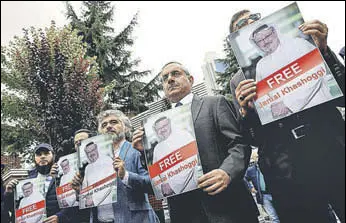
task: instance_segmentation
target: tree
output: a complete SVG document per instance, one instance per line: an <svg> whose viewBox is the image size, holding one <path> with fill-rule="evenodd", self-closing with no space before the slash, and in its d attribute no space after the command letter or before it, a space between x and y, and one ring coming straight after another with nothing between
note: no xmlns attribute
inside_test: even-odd
<svg viewBox="0 0 346 223"><path fill-rule="evenodd" d="M61 29L56 28L53 21L51 26L44 31L33 27L29 30L25 29L23 38L15 37L8 47L1 47L1 81L7 89L1 91L1 129L8 133L1 135L2 142L1 146L11 151L21 152L27 151L33 143L42 142L49 142L56 150L62 146L72 149L71 137L75 131L81 128L96 129L95 117L103 105L101 83L98 76L98 66L95 59L86 55L86 46L81 43L81 37L78 36L76 31L72 31L71 27L65 27ZM65 153L70 152L65 149Z"/></svg>
<svg viewBox="0 0 346 223"><path fill-rule="evenodd" d="M73 28L77 30L79 35L82 36L82 40L87 46L87 55L91 57L95 56L100 69L100 77L105 85L106 102L115 104L117 108L121 110L128 115L135 114L147 110L146 104L153 101L159 97L158 92L159 86L156 79L147 83L140 81L141 78L150 74L150 70L142 71L137 71L133 69L140 63L140 59L131 60L131 51L128 49L135 43L131 38L131 34L137 22L137 14L135 14L130 23L117 35L113 37L114 29L108 24L113 21L114 8L109 1L83 1L83 8L81 16L79 18L70 3L66 1L66 16Z"/></svg>
<svg viewBox="0 0 346 223"><path fill-rule="evenodd" d="M226 58L222 59L218 59L218 62L224 63L226 65L226 69L225 72L221 73L222 72L217 72L217 77L216 82L223 88L218 93L225 95L228 99L232 100L232 97L230 87L230 81L234 74L238 71L239 67L238 63L235 56L230 44L227 40L227 37L224 42L224 51L226 54Z"/></svg>

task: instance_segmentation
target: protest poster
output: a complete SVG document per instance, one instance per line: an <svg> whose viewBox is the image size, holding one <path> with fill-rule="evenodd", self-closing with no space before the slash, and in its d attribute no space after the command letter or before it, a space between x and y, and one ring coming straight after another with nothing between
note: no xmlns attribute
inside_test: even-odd
<svg viewBox="0 0 346 223"><path fill-rule="evenodd" d="M83 180L79 196L79 205L80 209L84 209L113 203L117 201L117 196L116 173L113 167L113 158L112 135L100 135L89 138L82 141L78 151L79 159L79 167Z"/></svg>
<svg viewBox="0 0 346 223"><path fill-rule="evenodd" d="M304 21L297 4L293 3L264 18L246 26L235 32L231 33L228 39L237 60L244 74L246 79L254 79L257 83L256 96L254 103L256 110L263 125L283 118L342 96L342 92L311 36L304 35L298 28Z"/></svg>
<svg viewBox="0 0 346 223"><path fill-rule="evenodd" d="M197 181L198 177L202 176L203 172L198 151L194 130L191 112L191 104L187 104L152 116L143 120L143 124L145 133L144 142L145 152L145 156L152 185L155 195L157 199L174 196L196 189L198 184Z"/></svg>
<svg viewBox="0 0 346 223"><path fill-rule="evenodd" d="M73 179L78 170L78 156L77 152L64 156L60 157L60 158L57 163L58 165L58 175L56 178L56 192L57 198L59 205L60 208L65 208L77 206L79 205L78 203L76 191L72 188L72 184L71 183Z"/></svg>
<svg viewBox="0 0 346 223"><path fill-rule="evenodd" d="M32 178L30 179L22 180L16 185L15 196L14 194L15 203L14 201L15 207L15 223L41 223L45 219L46 215L45 192L44 194L45 181L37 178Z"/></svg>

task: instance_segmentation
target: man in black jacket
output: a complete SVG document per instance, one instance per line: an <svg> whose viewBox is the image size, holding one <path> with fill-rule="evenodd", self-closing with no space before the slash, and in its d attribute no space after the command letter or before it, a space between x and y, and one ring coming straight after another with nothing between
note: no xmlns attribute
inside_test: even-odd
<svg viewBox="0 0 346 223"><path fill-rule="evenodd" d="M28 178L41 178L45 183L45 190L44 188L46 203L46 210L47 218L42 222L47 223L66 223L73 222L71 217L66 213L67 209L60 209L58 203L57 199L56 192L55 178L52 177L50 173L55 171L52 168L55 154L53 149L51 145L44 143L37 146L34 150L34 154L35 168L29 171ZM13 204L8 201L13 201L13 192L15 186L18 182L17 180L13 180L6 185L5 194L6 197L11 197L12 199L6 199L7 203L5 205L11 208L14 215Z"/></svg>
<svg viewBox="0 0 346 223"><path fill-rule="evenodd" d="M281 223L301 222L328 223L328 203L330 203L341 220L345 223L345 125L340 113L335 106L344 106L345 101L344 97L319 105L266 125L261 125L252 101L256 94L256 81L249 79L243 81L241 70L231 79L231 90L240 115L240 121L244 129L248 130L254 141L251 143L259 146L259 163L266 180L267 185L273 196L273 200L280 219ZM299 27L304 34L310 34L314 39L344 94L345 94L345 77L344 68L328 47L327 42L328 27L317 19L303 24ZM250 11L244 10L234 15L230 25L230 32L234 32L242 27L255 21Z"/></svg>
<svg viewBox="0 0 346 223"><path fill-rule="evenodd" d="M218 97L210 96L201 98L191 93L191 89L194 78L182 64L175 62L170 62L163 67L160 74L165 95L174 107L184 104L191 103L191 110L199 153L204 173L198 180L198 185L199 189L172 197L168 198L172 223L247 223L258 222L257 215L257 208L250 194L247 190L243 181L244 174L249 162L251 148L245 144L237 122L236 115L233 105L228 102L224 97ZM134 132L133 143L135 149L143 150L142 139L144 133L141 129Z"/></svg>

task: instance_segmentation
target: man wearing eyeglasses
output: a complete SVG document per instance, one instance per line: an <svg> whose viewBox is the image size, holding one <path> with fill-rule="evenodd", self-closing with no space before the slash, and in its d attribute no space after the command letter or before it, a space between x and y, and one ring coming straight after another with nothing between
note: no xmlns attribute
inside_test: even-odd
<svg viewBox="0 0 346 223"><path fill-rule="evenodd" d="M273 196L274 204L279 216L281 223L302 222L308 222L321 223L329 221L328 208L329 202L342 222L345 222L345 129L344 122L336 106L344 107L345 101L344 97L314 107L269 124L262 126L253 105L253 100L256 95L256 82L252 79L243 80L241 70L231 79L231 89L235 104L239 109L241 127L248 131L252 138L251 144L259 146L259 164L266 179L266 183ZM299 28L304 34L312 36L344 94L345 94L345 77L344 68L327 45L328 27L317 19L303 24ZM230 33L256 21L250 18L251 13L246 10L233 16L230 26ZM246 23L240 23L241 19L246 19ZM297 47L292 43L291 48Z"/></svg>
<svg viewBox="0 0 346 223"><path fill-rule="evenodd" d="M169 62L162 67L160 74L164 91L167 98L174 107L180 104L187 104L191 103L191 111L201 164L203 168L204 175L198 178L198 185L199 189L189 192L168 198L171 221L173 223L249 223L259 222L256 215L257 208L252 198L243 181L243 177L249 162L251 151L251 147L245 144L243 136L239 129L234 108L224 97L218 96L211 96L202 98L192 94L191 89L194 81L193 77L183 65L177 62ZM133 143L134 148L144 151L142 140L144 134L143 129L139 129L134 132Z"/></svg>

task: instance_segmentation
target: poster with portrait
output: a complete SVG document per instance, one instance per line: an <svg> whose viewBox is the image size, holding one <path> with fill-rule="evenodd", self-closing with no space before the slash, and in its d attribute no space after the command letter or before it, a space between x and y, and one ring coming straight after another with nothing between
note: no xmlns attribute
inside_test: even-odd
<svg viewBox="0 0 346 223"><path fill-rule="evenodd" d="M72 184L71 183L73 179L73 178L78 171L78 156L77 152L64 156L60 157L60 158L57 163L58 165L58 174L56 178L56 192L57 198L59 205L60 208L65 208L77 206L79 205L78 202L76 191L72 188Z"/></svg>
<svg viewBox="0 0 346 223"><path fill-rule="evenodd" d="M263 125L283 118L342 96L342 92L312 38L303 34L303 32L298 27L305 22L296 3L293 3L264 18L246 26L229 35L229 39L232 49L243 72L246 79L254 79L257 83L256 96L254 103L258 114Z"/></svg>
<svg viewBox="0 0 346 223"><path fill-rule="evenodd" d="M203 172L197 146L191 112L191 104L187 104L152 116L143 120L143 124L145 133L144 142L145 152L145 156L152 185L156 199L161 199L167 197L175 196L192 190L197 189L197 179L204 174Z"/></svg>
<svg viewBox="0 0 346 223"><path fill-rule="evenodd" d="M46 216L46 208L44 188L45 181L37 178L30 178L32 179L27 179L19 181L20 182L16 185L15 196L14 194L15 203L14 201L15 207L15 223L42 223Z"/></svg>
<svg viewBox="0 0 346 223"><path fill-rule="evenodd" d="M113 140L111 135L101 135L89 138L82 141L80 148L78 151L79 157L79 167L83 180L79 196L79 205L80 209L89 208L113 203L117 201L117 186L116 181L117 175L113 167L113 148L112 144Z"/></svg>

